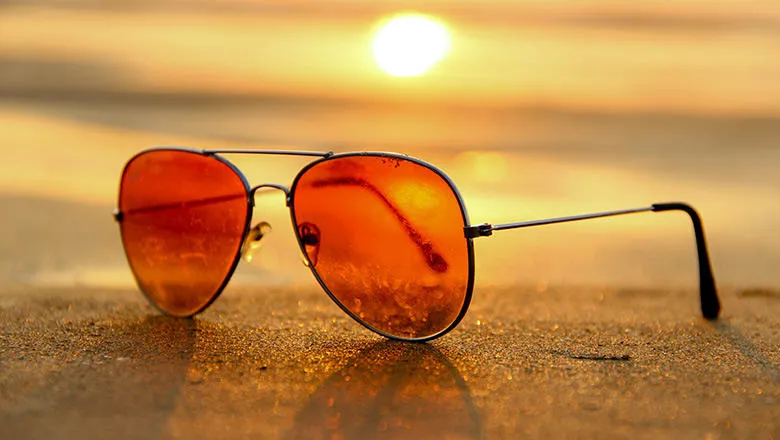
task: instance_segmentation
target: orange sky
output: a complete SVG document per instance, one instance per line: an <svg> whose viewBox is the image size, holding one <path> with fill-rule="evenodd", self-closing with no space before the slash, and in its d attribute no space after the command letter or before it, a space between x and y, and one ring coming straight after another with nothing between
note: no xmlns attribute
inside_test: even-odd
<svg viewBox="0 0 780 440"><path fill-rule="evenodd" d="M90 78L88 70L82 78L19 74L3 81L6 88L120 85L142 90L327 97L374 101L424 101L485 106L543 105L603 109L654 109L711 113L777 113L780 109L780 56L778 3L761 2L761 8L725 2L706 5L692 1L627 7L621 2L593 2L563 7L560 2L522 2L494 1L473 6L451 1L428 2L427 7L449 23L453 37L451 54L428 75L404 80L387 76L376 67L370 53L371 35L383 12L404 8L405 3L386 0L367 6L364 2L342 1L326 9L321 2L251 2L233 0L205 10L150 8L146 11L7 7L0 18L0 57L7 59L42 59L65 62L92 63L109 68L108 78Z"/></svg>

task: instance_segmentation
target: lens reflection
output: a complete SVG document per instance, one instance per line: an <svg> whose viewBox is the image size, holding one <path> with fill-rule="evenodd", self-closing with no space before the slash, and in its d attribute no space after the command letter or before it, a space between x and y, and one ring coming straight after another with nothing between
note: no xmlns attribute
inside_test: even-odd
<svg viewBox="0 0 780 440"><path fill-rule="evenodd" d="M441 332L456 320L465 303L469 278L468 245L463 233L464 221L460 203L450 184L432 169L412 161L397 157L359 155L338 157L320 162L309 168L300 176L293 189L293 210L299 239L313 269L336 300L365 324L388 335L403 338L424 338Z"/></svg>
<svg viewBox="0 0 780 440"><path fill-rule="evenodd" d="M240 249L248 215L247 188L241 177L228 165L215 158L193 152L169 150L159 150L143 153L129 162L122 176L119 205L123 218L121 224L123 242L128 259L140 287L153 303L169 314L179 316L190 316L205 307L219 291L232 269Z"/></svg>

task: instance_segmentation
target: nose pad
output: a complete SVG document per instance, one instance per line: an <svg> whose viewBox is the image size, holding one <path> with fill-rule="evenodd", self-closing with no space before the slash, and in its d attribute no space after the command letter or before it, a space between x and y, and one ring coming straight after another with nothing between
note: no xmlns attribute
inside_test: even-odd
<svg viewBox="0 0 780 440"><path fill-rule="evenodd" d="M298 234L305 250L304 263L307 266L316 267L318 261L318 257L320 246L320 231L316 225L309 223L303 223L298 226Z"/></svg>
<svg viewBox="0 0 780 440"><path fill-rule="evenodd" d="M261 241L265 235L267 235L272 229L270 224L264 221L254 226L249 232L241 248L241 255L244 260L249 263L253 260L254 252L262 245Z"/></svg>

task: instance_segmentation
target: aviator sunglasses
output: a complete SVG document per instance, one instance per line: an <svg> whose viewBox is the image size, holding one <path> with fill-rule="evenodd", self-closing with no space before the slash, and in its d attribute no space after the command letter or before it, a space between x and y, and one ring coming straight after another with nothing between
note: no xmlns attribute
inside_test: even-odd
<svg viewBox="0 0 780 440"><path fill-rule="evenodd" d="M222 292L247 249L263 235L266 222L251 226L255 192L266 187L284 191L295 234L307 265L330 298L351 317L369 329L388 338L421 342L443 336L457 325L468 309L474 284L474 240L504 230L645 212L684 211L692 221L698 253L701 312L706 319L716 319L721 310L699 213L686 203L657 203L645 207L504 224L470 224L464 203L452 180L439 169L419 159L392 153L360 152L351 153L269 150L195 150L179 148L158 148L140 152L126 164L121 177L118 206L114 214L119 225L126 256L139 287L151 303L165 314L185 318L205 310ZM251 186L241 172L223 156L234 154L306 156L316 158L297 173L290 188L272 182Z"/></svg>

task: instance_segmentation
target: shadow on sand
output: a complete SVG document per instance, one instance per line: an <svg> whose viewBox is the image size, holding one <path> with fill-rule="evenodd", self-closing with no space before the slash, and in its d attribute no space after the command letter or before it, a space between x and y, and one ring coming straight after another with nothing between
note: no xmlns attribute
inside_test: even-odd
<svg viewBox="0 0 780 440"><path fill-rule="evenodd" d="M741 354L755 365L758 369L775 383L780 383L780 367L776 364L765 354L738 329L725 319L721 319L711 324L713 329Z"/></svg>
<svg viewBox="0 0 780 440"><path fill-rule="evenodd" d="M479 414L472 401L469 389L458 371L438 349L428 344L412 344L389 341L384 341L364 349L345 367L333 375L311 395L307 404L296 416L293 429L287 435L287 439L349 439L430 438L473 439L482 438L482 424Z"/></svg>
<svg viewBox="0 0 780 440"><path fill-rule="evenodd" d="M165 435L168 422L185 382L195 344L195 338L198 321L187 319L172 319L160 316L153 316L116 328L107 335L99 330L93 332L99 335L96 343L83 344L90 335L75 334L54 343L75 354L73 359L44 379L37 389L28 394L10 410L0 414L0 424L3 438L53 439L62 438L158 438Z"/></svg>

